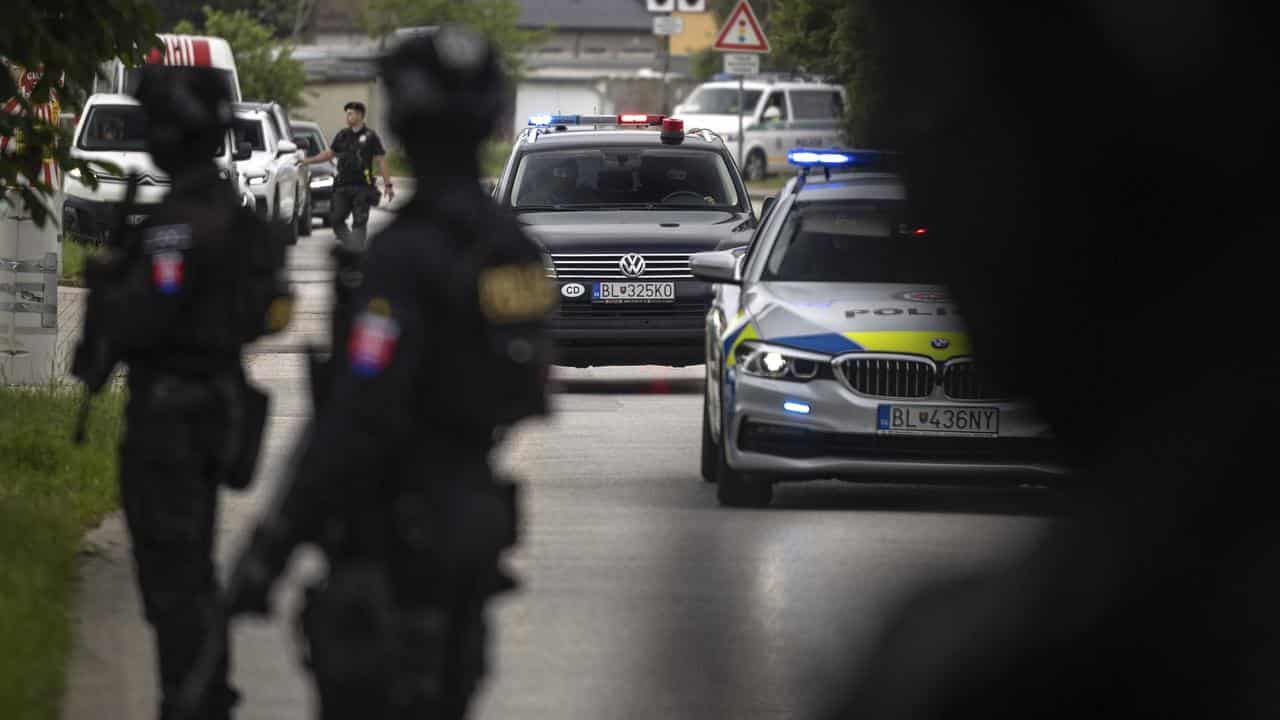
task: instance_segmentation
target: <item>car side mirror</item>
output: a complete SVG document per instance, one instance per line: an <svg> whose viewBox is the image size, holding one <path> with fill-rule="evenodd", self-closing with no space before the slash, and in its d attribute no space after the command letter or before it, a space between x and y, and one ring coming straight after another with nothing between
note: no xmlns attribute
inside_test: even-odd
<svg viewBox="0 0 1280 720"><path fill-rule="evenodd" d="M252 157L252 146L249 142L245 141L237 144L233 157L233 161L241 161L246 160Z"/></svg>
<svg viewBox="0 0 1280 720"><path fill-rule="evenodd" d="M759 221L761 225L768 218L769 214L775 205L778 199L777 195L771 195L764 198L762 202Z"/></svg>
<svg viewBox="0 0 1280 720"><path fill-rule="evenodd" d="M731 250L696 253L690 256L690 270L695 277L711 283L740 284L741 278L739 270L741 255L735 253Z"/></svg>
<svg viewBox="0 0 1280 720"><path fill-rule="evenodd" d="M762 122L779 122L782 118L781 110L776 106L770 106L762 113Z"/></svg>
<svg viewBox="0 0 1280 720"><path fill-rule="evenodd" d="M277 155L280 156L295 154L298 150L298 146L293 142L289 140L281 140L277 147Z"/></svg>

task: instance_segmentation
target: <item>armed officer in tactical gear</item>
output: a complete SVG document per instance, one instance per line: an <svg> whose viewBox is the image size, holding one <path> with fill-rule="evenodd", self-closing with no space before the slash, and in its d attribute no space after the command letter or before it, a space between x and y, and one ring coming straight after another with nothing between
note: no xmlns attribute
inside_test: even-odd
<svg viewBox="0 0 1280 720"><path fill-rule="evenodd" d="M418 192L365 256L361 282L344 302L351 315L335 318L331 381L303 443L291 481L257 529L233 573L229 595L230 610L266 612L268 590L298 543L314 542L327 554L329 571L326 583L310 590L303 618L307 663L314 675L324 718L462 718L484 670L486 600L515 584L499 567L500 553L516 541L515 486L496 478L487 461L503 429L524 418L545 413L550 344L546 320L556 301L536 247L480 188L477 149L496 126L507 88L492 47L470 31L446 26L433 34L405 40L380 62L391 103L391 123L416 171Z"/></svg>
<svg viewBox="0 0 1280 720"><path fill-rule="evenodd" d="M246 384L239 359L243 343L287 325L290 312L286 286L281 285L284 242L242 205L233 184L214 162L232 119L230 92L217 72L207 69L146 66L136 94L147 117L147 148L157 165L172 177L172 190L140 229L112 236L113 243L85 269L90 290L84 340L78 348L72 371L96 390L121 360L128 365L127 427L121 448L120 491L146 616L155 633L162 700L160 718L174 718L177 692L215 621L217 590L213 560L218 485L244 487L253 471L266 412L266 396ZM213 720L228 719L239 695L228 685L225 653L195 718Z"/></svg>

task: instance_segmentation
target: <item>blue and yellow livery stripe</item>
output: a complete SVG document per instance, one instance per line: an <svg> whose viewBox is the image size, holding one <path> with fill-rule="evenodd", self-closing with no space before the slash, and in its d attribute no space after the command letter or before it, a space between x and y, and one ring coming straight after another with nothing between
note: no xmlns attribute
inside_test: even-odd
<svg viewBox="0 0 1280 720"><path fill-rule="evenodd" d="M735 328L726 334L723 346L723 354L725 367L736 365L736 349L744 341L761 338L754 323L749 320L740 318Z"/></svg>
<svg viewBox="0 0 1280 720"><path fill-rule="evenodd" d="M846 333L844 337L857 344L866 352L902 353L927 356L936 361L944 361L956 357L973 355L973 350L966 332L928 331L868 331ZM933 344L937 340L945 341L946 347L936 349Z"/></svg>
<svg viewBox="0 0 1280 720"><path fill-rule="evenodd" d="M925 356L937 361L944 361L956 357L972 355L972 346L965 332L922 331L866 331L868 332L828 333L770 338L769 343L803 350L834 355L850 352L873 352L911 354ZM729 338L734 347L747 337ZM934 343L939 340L945 341L945 347L937 348ZM730 343L726 343L726 355L730 349Z"/></svg>

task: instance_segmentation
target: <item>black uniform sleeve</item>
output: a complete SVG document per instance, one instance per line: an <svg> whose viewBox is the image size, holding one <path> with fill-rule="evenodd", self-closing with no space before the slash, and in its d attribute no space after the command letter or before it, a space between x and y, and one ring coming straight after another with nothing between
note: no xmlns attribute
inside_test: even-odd
<svg viewBox="0 0 1280 720"><path fill-rule="evenodd" d="M345 131L339 131L334 137L330 145L331 150L336 153L340 153L344 151L344 135Z"/></svg>
<svg viewBox="0 0 1280 720"><path fill-rule="evenodd" d="M314 539L324 519L338 514L370 496L381 479L391 477L418 440L413 435L421 409L423 364L428 332L419 295L420 261L414 258L372 251L369 257L363 285L357 293L347 347L333 347L335 372L329 400L315 421L296 468L293 484L281 507L285 523L291 530L290 546Z"/></svg>

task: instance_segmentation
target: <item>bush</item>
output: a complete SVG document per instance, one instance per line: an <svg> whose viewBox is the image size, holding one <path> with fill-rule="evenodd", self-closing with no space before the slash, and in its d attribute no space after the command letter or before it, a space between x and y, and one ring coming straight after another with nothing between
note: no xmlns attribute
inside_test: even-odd
<svg viewBox="0 0 1280 720"><path fill-rule="evenodd" d="M0 388L0 635L5 645L0 657L0 716L9 720L54 720L58 715L72 630L71 606L76 570L75 558L84 532L117 506L116 475L116 448L123 421L123 391L107 391L93 403L89 438L84 446L73 446L71 436L80 396L70 388Z"/></svg>

